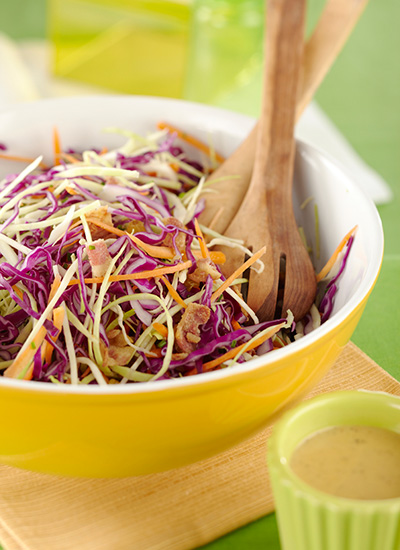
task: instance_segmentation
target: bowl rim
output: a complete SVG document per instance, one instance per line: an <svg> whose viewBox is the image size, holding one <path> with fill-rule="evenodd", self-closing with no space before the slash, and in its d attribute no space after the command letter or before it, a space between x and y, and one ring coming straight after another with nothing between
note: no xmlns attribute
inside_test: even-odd
<svg viewBox="0 0 400 550"><path fill-rule="evenodd" d="M343 179L348 182L359 196L368 212L368 217L378 231L375 236L379 257L376 262L367 266L364 279L350 299L337 313L314 331L285 347L255 358L237 368L233 367L205 373L199 375L168 380L157 380L153 383L148 383L99 386L52 384L45 382L17 380L0 377L0 389L5 388L24 391L72 395L117 395L157 393L185 390L189 387L209 385L230 379L233 383L235 379L248 373L270 367L275 371L280 369L279 362L282 357L289 358L295 354L300 353L317 341L327 336L350 316L367 297L374 287L381 268L383 259L384 237L381 219L375 205L342 164L326 152L301 140L296 138L296 146L299 150L318 157L343 175ZM89 95L44 99L19 105L0 111L0 119L25 111L29 112L39 105L46 107L49 103L54 106L77 102L110 101L124 101L142 103L174 104L179 108L192 107L199 112L214 112L222 118L229 117L250 126L256 119L244 114L209 105L179 99L147 96L119 95L106 94L102 95Z"/></svg>

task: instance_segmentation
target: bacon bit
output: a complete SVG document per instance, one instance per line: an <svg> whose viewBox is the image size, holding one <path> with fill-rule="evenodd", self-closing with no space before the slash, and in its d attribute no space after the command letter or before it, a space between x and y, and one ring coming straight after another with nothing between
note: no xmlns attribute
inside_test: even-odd
<svg viewBox="0 0 400 550"><path fill-rule="evenodd" d="M135 349L128 345L121 330L117 328L106 333L109 340L109 344L108 348L102 340L100 342L100 349L103 359L103 367L124 366L128 365L135 353Z"/></svg>
<svg viewBox="0 0 400 550"><path fill-rule="evenodd" d="M108 251L107 245L103 239L99 239L86 246L88 257L92 270L93 277L103 277L106 273L110 265L112 260L111 256Z"/></svg>
<svg viewBox="0 0 400 550"><path fill-rule="evenodd" d="M145 227L143 222L139 220L131 220L125 227L126 231L131 234L132 234L145 231Z"/></svg>
<svg viewBox="0 0 400 550"><path fill-rule="evenodd" d="M197 266L193 273L188 274L188 279L196 283L206 282L209 274L213 280L217 280L222 276L215 267L210 258L202 258L197 261Z"/></svg>
<svg viewBox="0 0 400 550"><path fill-rule="evenodd" d="M102 206L88 212L85 216L93 239L97 239L106 238L109 236L109 227L113 228L112 217L111 213L108 211L108 206Z"/></svg>
<svg viewBox="0 0 400 550"><path fill-rule="evenodd" d="M118 178L119 177L113 176L106 178L105 182L107 186L108 185L120 185L120 182Z"/></svg>
<svg viewBox="0 0 400 550"><path fill-rule="evenodd" d="M182 255L186 249L186 234L179 230L185 229L185 227L180 220L174 217L167 217L162 220L165 226L171 225L177 228L178 230L175 237L168 233L163 242L164 245L172 249L174 245L174 241L177 248Z"/></svg>
<svg viewBox="0 0 400 550"><path fill-rule="evenodd" d="M171 357L172 360L176 361L180 361L186 359L189 354L187 353L181 352L179 353L173 353Z"/></svg>
<svg viewBox="0 0 400 550"><path fill-rule="evenodd" d="M210 310L207 306L194 303L189 304L176 328L175 338L177 345L183 352L190 353L196 349L197 345L200 341L200 331L199 327L207 322L210 316Z"/></svg>

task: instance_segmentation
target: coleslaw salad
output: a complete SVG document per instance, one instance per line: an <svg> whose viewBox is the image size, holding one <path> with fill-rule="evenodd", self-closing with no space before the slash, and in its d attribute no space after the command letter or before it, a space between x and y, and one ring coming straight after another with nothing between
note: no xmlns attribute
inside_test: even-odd
<svg viewBox="0 0 400 550"><path fill-rule="evenodd" d="M5 377L61 384L99 385L136 383L183 377L235 366L301 338L329 318L337 288L337 281L343 271L354 238L355 228L345 236L330 260L317 276L320 288L315 305L302 321L295 323L290 313L284 318L262 323L243 300L236 286L244 282L243 273L247 268L262 269L263 249L251 255L242 242L229 240L196 220L204 207L198 195L207 187L206 178L222 159L214 150L163 122L156 131L145 138L128 131L113 129L128 138L121 147L111 150L62 151L60 135L54 130L54 166L45 166L41 157L31 160L21 173L8 175L0 185L0 371ZM224 255L214 248L220 244L242 248L251 257L242 267L225 280L218 267L224 262ZM178 143L179 139L204 152L204 162L194 161ZM7 158L7 150L0 157Z"/></svg>

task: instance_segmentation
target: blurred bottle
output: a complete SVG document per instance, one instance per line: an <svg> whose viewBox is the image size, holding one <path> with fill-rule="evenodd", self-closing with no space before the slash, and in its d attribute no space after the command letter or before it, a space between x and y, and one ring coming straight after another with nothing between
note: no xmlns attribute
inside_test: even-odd
<svg viewBox="0 0 400 550"><path fill-rule="evenodd" d="M58 76L125 93L177 97L213 104L256 115L259 103L263 49L264 8L265 0L48 0L49 36L54 46L53 71Z"/></svg>
<svg viewBox="0 0 400 550"><path fill-rule="evenodd" d="M187 59L191 11L190 0L49 0L48 6L49 20L49 36L54 47L53 71L58 76L125 93L174 97L182 97Z"/></svg>
<svg viewBox="0 0 400 550"><path fill-rule="evenodd" d="M189 47L189 59L187 68L184 95L186 99L219 105L253 113L255 106L248 103L256 102L258 106L261 87L261 70L263 58L263 40L265 5L265 0L193 0L191 29Z"/></svg>

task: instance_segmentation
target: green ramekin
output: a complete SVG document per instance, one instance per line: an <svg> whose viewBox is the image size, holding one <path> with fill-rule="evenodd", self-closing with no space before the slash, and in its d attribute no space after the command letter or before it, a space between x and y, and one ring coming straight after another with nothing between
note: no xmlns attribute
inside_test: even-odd
<svg viewBox="0 0 400 550"><path fill-rule="evenodd" d="M310 486L296 475L289 466L291 455L298 444L313 433L323 428L344 425L365 425L389 429L400 434L400 398L383 392L360 391L334 392L314 398L301 404L285 414L275 426L268 445L268 463L276 510L280 538L283 550L400 550L400 497L382 500L359 500L337 497L320 491Z"/></svg>

